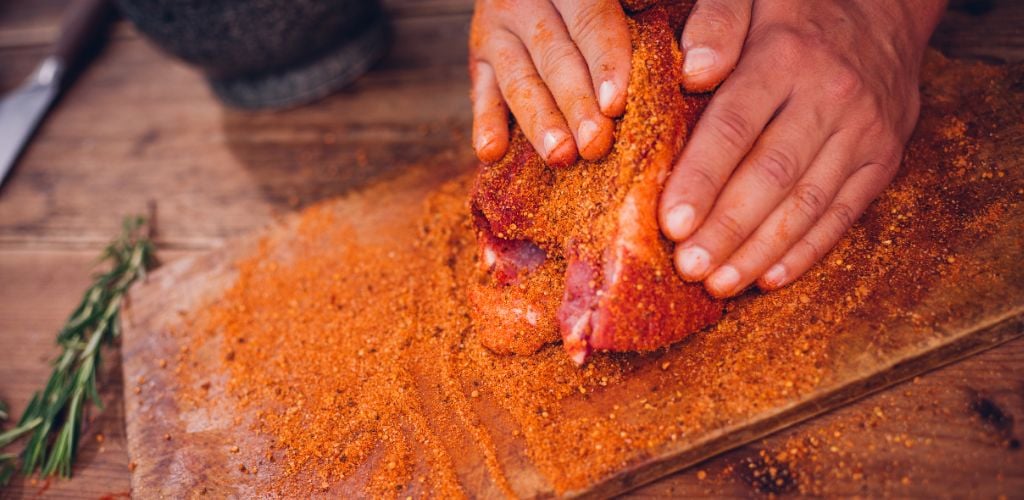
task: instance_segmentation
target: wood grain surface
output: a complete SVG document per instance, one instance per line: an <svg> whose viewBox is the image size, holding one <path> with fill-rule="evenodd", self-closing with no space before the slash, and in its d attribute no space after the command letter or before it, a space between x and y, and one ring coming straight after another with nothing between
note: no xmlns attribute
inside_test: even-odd
<svg viewBox="0 0 1024 500"><path fill-rule="evenodd" d="M147 201L156 200L165 230L159 240L161 259L170 262L262 226L272 217L332 193L316 187L333 179L330 169L275 170L272 161L250 170L247 162L260 162L230 147L260 136L259 145L299 166L305 157L346 167L363 164L388 170L375 162L395 156L390 147L412 129L424 132L431 152L450 155L450 143L468 131L469 113L465 75L465 37L471 1L393 1L387 2L399 21L397 53L350 90L318 106L281 114L237 114L219 107L196 74L153 49L123 22L114 29L114 39L51 114L0 193L0 394L18 414L46 377L55 349L52 337L77 300L102 245L116 233L121 216L145 211ZM1003 443L1006 430L1017 436L1024 407L1024 340L1017 340L739 449L634 492L642 497L693 496L747 496L765 491L740 470L763 449L776 449L787 442L821 435L838 421L873 414L876 407L889 417L875 422L870 432L845 433L855 449L874 450L859 457L866 475L858 478L828 474L827 468L848 459L837 452L823 474L835 494L922 496L975 494L992 497L1022 491L1021 452ZM129 494L129 477L116 350L110 350L106 358L105 410L92 412L74 480L19 480L0 497L110 498ZM1022 61L1024 5L1014 0L956 1L934 38L935 45L951 55L1001 61ZM45 54L67 0L14 0L0 3L0 92L15 86ZM330 135L342 130L359 130L361 140L332 147ZM351 106L362 112L383 97L401 104L376 113L350 113ZM932 446L893 444L892 437L903 434ZM978 400L991 401L1007 418L995 419ZM402 110L415 117L415 127L394 127L409 123Z"/></svg>

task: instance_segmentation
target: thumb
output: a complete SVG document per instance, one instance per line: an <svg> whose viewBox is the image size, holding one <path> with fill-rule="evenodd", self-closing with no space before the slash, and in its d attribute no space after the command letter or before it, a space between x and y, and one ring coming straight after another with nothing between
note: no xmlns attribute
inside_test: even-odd
<svg viewBox="0 0 1024 500"><path fill-rule="evenodd" d="M705 91L710 90L722 82L737 64L750 25L752 6L752 0L698 0L686 23L682 36L681 44L684 56L683 68L685 88L690 91Z"/></svg>

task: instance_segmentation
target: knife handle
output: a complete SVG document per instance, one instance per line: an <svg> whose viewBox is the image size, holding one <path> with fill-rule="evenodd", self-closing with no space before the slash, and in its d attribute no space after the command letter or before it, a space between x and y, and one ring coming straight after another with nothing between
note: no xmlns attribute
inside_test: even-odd
<svg viewBox="0 0 1024 500"><path fill-rule="evenodd" d="M71 71L77 68L107 24L114 12L112 4L107 0L72 0L63 17L59 37L54 48L53 55L59 59L65 70Z"/></svg>

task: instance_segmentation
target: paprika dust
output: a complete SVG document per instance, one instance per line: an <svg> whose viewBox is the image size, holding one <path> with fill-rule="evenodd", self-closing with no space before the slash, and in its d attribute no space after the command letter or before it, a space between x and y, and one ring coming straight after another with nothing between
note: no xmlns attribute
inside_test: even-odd
<svg viewBox="0 0 1024 500"><path fill-rule="evenodd" d="M794 284L771 294L750 291L730 302L721 322L670 347L647 353L598 353L579 369L556 342L525 356L496 354L481 346L481 337L517 334L474 319L465 291L484 279L477 262L475 231L467 202L469 175L448 183L428 197L408 246L371 241L329 202L307 209L285 236L267 237L252 254L237 261L237 279L218 299L191 313L189 327L177 333L188 347L177 362L190 368L192 353L214 347L219 357L218 374L180 372L180 398L200 407L224 404L253 419L250 432L266 439L265 462L253 466L277 468L259 487L289 497L360 490L374 496L518 496L579 491L656 458L708 445L749 423L761 421L875 371L902 352L950 334L937 326L958 314L956 289L968 280L994 289L1018 286L975 252L1019 214L1024 188L1019 160L997 156L1003 126L1021 127L999 116L1006 109L1022 110L1022 100L1007 101L1005 69L955 64L934 55L926 62L922 118L895 183L826 258ZM197 383L207 377L224 376L228 403L203 395ZM559 273L549 274L550 286L556 289Z"/></svg>

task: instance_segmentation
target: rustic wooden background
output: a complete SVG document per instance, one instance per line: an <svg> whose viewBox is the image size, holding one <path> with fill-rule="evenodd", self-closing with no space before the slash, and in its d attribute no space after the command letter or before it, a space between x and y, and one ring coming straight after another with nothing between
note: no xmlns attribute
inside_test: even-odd
<svg viewBox="0 0 1024 500"><path fill-rule="evenodd" d="M158 52L125 23L117 23L105 49L54 109L0 193L0 396L18 414L48 374L54 335L87 283L92 262L127 214L144 213L152 202L158 210L160 257L165 260L203 251L307 203L390 176L403 165L427 157L467 161L469 113L465 72L465 38L472 2L465 0L388 0L398 40L388 58L352 88L316 106L287 112L247 114L220 108L196 73ZM1024 490L1024 452L1020 448L1020 419L1024 412L1024 340L1017 340L712 460L634 492L637 497L746 495L793 491L797 483L768 484L755 474L774 465L771 458L800 442L813 451L814 476L798 482L828 493L852 495L1013 495ZM1 497L116 497L129 495L129 458L125 450L121 374L116 350L110 349L105 360L105 411L93 411L73 480L19 480ZM933 42L948 55L1000 62L1024 60L1024 3L1014 0L955 1ZM55 37L60 13L69 0L8 0L0 4L0 92L12 88L32 69Z"/></svg>

